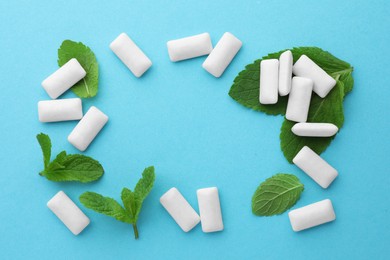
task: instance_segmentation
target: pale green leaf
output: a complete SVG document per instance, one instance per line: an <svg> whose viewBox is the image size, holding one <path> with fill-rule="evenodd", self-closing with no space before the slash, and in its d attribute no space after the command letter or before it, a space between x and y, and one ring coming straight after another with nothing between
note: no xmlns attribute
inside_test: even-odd
<svg viewBox="0 0 390 260"><path fill-rule="evenodd" d="M52 149L51 141L49 136L43 133L41 133L36 136L36 137L40 145L42 151L44 162L44 168L46 169L48 166L50 162L51 154L51 147Z"/></svg>
<svg viewBox="0 0 390 260"><path fill-rule="evenodd" d="M257 189L252 198L252 210L253 214L260 216L269 216L281 214L293 206L299 199L301 194L304 189L304 185L301 183L297 177L291 174L277 174L261 183Z"/></svg>
<svg viewBox="0 0 390 260"><path fill-rule="evenodd" d="M142 201L145 199L150 192L154 184L155 176L155 171L153 166L147 168L145 168L142 174L142 177L138 182L135 187L134 191L136 198L141 200Z"/></svg>
<svg viewBox="0 0 390 260"><path fill-rule="evenodd" d="M129 216L132 221L132 223L136 223L136 221L138 217L137 212L138 207L139 209L139 204L135 197L135 195L131 190L127 188L123 188L121 195L121 198L124 206Z"/></svg>
<svg viewBox="0 0 390 260"><path fill-rule="evenodd" d="M126 213L125 209L117 202L113 199L108 197L104 197L98 193L90 192L86 192L81 195L79 199L82 204L87 208L91 209L97 212L114 218L122 222L128 223L132 223L132 221Z"/></svg>

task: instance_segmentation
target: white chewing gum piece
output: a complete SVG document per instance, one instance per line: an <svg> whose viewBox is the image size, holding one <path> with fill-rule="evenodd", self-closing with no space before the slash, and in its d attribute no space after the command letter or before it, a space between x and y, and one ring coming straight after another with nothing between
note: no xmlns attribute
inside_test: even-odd
<svg viewBox="0 0 390 260"><path fill-rule="evenodd" d="M301 122L305 122L307 121L313 86L313 81L310 79L299 77L294 77L292 80L292 87L289 95L286 113L286 119L292 121Z"/></svg>
<svg viewBox="0 0 390 260"><path fill-rule="evenodd" d="M122 33L110 44L110 48L117 56L128 68L136 77L140 77L152 66L152 62L146 55L132 40L126 33Z"/></svg>
<svg viewBox="0 0 390 260"><path fill-rule="evenodd" d="M169 41L167 43L168 53L171 61L175 62L189 59L206 55L208 55L213 49L209 32L183 38Z"/></svg>
<svg viewBox="0 0 390 260"><path fill-rule="evenodd" d="M293 230L297 232L326 223L330 222L335 220L336 218L332 203L329 199L327 199L293 210L288 213L291 225Z"/></svg>
<svg viewBox="0 0 390 260"><path fill-rule="evenodd" d="M314 84L313 91L322 98L326 96L336 84L336 80L329 75L320 67L313 61L308 57L306 55L302 55L293 66L293 74L297 76L304 77L312 79Z"/></svg>
<svg viewBox="0 0 390 260"><path fill-rule="evenodd" d="M338 132L338 128L336 125L329 123L297 123L291 129L294 134L298 136L311 137L330 137L334 135Z"/></svg>
<svg viewBox="0 0 390 260"><path fill-rule="evenodd" d="M48 201L47 206L65 225L74 235L77 235L89 225L90 221L89 219L80 209L63 191L59 191L53 198Z"/></svg>
<svg viewBox="0 0 390 260"><path fill-rule="evenodd" d="M74 120L80 120L83 116L82 106L82 102L80 98L71 98L69 99L47 100L38 102L38 113L40 122L54 122Z"/></svg>
<svg viewBox="0 0 390 260"><path fill-rule="evenodd" d="M222 231L224 228L222 217L221 209L218 190L215 186L210 188L205 188L197 190L197 195L202 228L203 232L213 232Z"/></svg>
<svg viewBox="0 0 390 260"><path fill-rule="evenodd" d="M293 163L297 166L314 180L318 184L325 189L331 184L338 175L337 170L330 165L310 148L306 146L304 146L293 159Z"/></svg>
<svg viewBox="0 0 390 260"><path fill-rule="evenodd" d="M90 144L108 121L108 116L106 115L97 108L92 106L87 112L84 116L79 122L73 130L68 137L68 141L74 146L81 151L85 151Z"/></svg>
<svg viewBox="0 0 390 260"><path fill-rule="evenodd" d="M232 34L227 31L222 37L206 59L203 64L202 67L211 74L215 77L220 77L231 62L242 46L242 42Z"/></svg>
<svg viewBox="0 0 390 260"><path fill-rule="evenodd" d="M178 190L174 187L161 196L160 201L162 205L167 211L184 232L188 232L196 226L200 221L200 217Z"/></svg>
<svg viewBox="0 0 390 260"><path fill-rule="evenodd" d="M42 82L42 86L46 91L49 96L53 99L57 98L82 79L86 76L86 72L80 64L75 58L72 58Z"/></svg>
<svg viewBox="0 0 390 260"><path fill-rule="evenodd" d="M259 102L262 104L273 104L277 103L278 99L278 94L279 62L277 59L270 59L266 60L262 60L260 63L260 87Z"/></svg>
<svg viewBox="0 0 390 260"><path fill-rule="evenodd" d="M293 56L291 50L286 50L288 51L283 52L279 58L279 83L278 81L279 87L279 95L281 96L285 96L289 94L291 89L292 79L292 78Z"/></svg>

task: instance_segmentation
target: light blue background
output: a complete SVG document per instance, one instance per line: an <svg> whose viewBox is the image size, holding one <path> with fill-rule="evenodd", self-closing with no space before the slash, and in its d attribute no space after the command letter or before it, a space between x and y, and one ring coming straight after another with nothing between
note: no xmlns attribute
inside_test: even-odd
<svg viewBox="0 0 390 260"><path fill-rule="evenodd" d="M305 259L388 259L390 238L389 157L390 63L388 53L390 38L390 1L220 1L130 1L2 1L0 5L0 114L1 118L0 245L2 259ZM269 116L246 109L235 102L227 95L235 75L247 64L268 53L295 46L318 46L351 63L354 67L355 88L344 102L345 125L323 157L339 170L339 176L329 189L323 190L296 167L285 160L279 147L279 131L283 118ZM41 152L34 136L41 131L51 135L54 155L63 150L73 153L79 152L67 142L67 137L77 122L43 124L38 121L37 102L49 98L40 85L41 81L57 69L57 49L65 38L80 41L91 47L99 60L100 76L99 93L95 98L83 101L84 113L93 104L110 116L109 123L85 153L99 160L107 172L96 184L52 183L37 174L43 168ZM141 239L134 241L132 227L82 207L91 220L91 225L79 236L73 236L45 205L58 190L63 190L80 206L77 198L83 191L94 191L119 199L122 186L133 188L143 169L155 165L157 177L155 187L146 201L138 223ZM251 212L251 196L261 181L278 172L295 173L305 185L305 190L295 208L327 198L332 199L337 216L336 222L295 234L291 229L287 214L268 218L254 216ZM199 225L189 233L182 232L159 203L159 197L172 186L177 187L197 211L196 189L216 185L220 191L225 231L206 235ZM217 80L201 68L204 57L172 64L167 55L166 41L209 31L214 45L225 31L230 31L243 41L243 47L223 76ZM135 78L109 49L109 44L120 32L127 32L154 62L152 68L140 79ZM75 97L69 91L62 98Z"/></svg>

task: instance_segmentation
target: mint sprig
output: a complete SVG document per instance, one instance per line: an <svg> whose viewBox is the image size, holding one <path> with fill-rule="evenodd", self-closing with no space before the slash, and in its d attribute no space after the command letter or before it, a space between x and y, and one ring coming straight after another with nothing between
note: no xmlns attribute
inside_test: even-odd
<svg viewBox="0 0 390 260"><path fill-rule="evenodd" d="M294 205L295 205L304 189L304 186L295 175L289 174L285 174L279 173L265 180L257 189L252 198L252 210L253 214L260 216L269 216L281 214L283 213Z"/></svg>
<svg viewBox="0 0 390 260"><path fill-rule="evenodd" d="M325 122L334 124L341 128L344 122L343 105L343 99L353 88L354 81L352 75L353 67L348 63L337 58L328 52L316 47L300 47L291 49L295 63L301 55L305 54L330 75L337 80L337 84L331 92L323 99L313 92L307 122ZM269 54L261 59L255 61L251 64L247 65L244 70L239 73L234 82L229 92L230 96L239 103L248 108L271 115L285 115L288 100L288 96L280 97L277 103L272 105L263 105L259 103L260 63L262 59L278 59L285 50L278 52ZM308 146L319 154L327 149L334 137L319 138L307 137L301 137L294 135L290 129L295 123L285 119L282 125L280 134L281 148L286 159L291 163L293 158L304 145Z"/></svg>
<svg viewBox="0 0 390 260"><path fill-rule="evenodd" d="M139 238L137 223L140 212L144 201L150 192L154 184L155 178L155 174L154 167L152 166L145 169L142 174L142 178L138 182L135 187L134 192L127 188L126 187L122 189L121 197L124 207L123 207L115 200L109 197L105 197L95 192L86 192L81 195L79 199L84 206L97 212L114 218L125 223L132 224L134 232L135 239Z"/></svg>
<svg viewBox="0 0 390 260"><path fill-rule="evenodd" d="M67 181L77 181L85 183L94 181L100 178L103 174L104 170L101 164L96 160L90 157L84 155L76 154L68 154L64 151L60 152L53 161L50 162L51 158L51 141L48 135L41 133L36 137L41 147L43 155L44 161L44 170L39 173L40 175L45 177L49 180L58 182Z"/></svg>
<svg viewBox="0 0 390 260"><path fill-rule="evenodd" d="M58 50L58 65L61 67L72 58L76 58L81 65L87 73L85 77L73 86L71 89L75 94L81 98L88 98L93 97L97 94L98 90L98 80L99 74L98 63L95 55L90 48L82 43L69 40L64 40Z"/></svg>

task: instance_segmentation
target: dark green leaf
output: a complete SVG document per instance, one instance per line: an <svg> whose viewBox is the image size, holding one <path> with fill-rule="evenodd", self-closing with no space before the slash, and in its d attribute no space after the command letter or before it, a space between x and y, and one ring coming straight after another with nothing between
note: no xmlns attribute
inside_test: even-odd
<svg viewBox="0 0 390 260"><path fill-rule="evenodd" d="M72 58L76 58L81 65L87 73L85 77L73 86L71 89L76 95L82 98L88 98L93 97L97 94L98 90L98 80L99 74L98 63L94 54L91 49L80 42L76 42L69 40L62 41L63 42L58 50L58 65L61 67Z"/></svg>
<svg viewBox="0 0 390 260"><path fill-rule="evenodd" d="M308 118L307 122L323 122L335 124L339 129L342 127L344 120L343 110L344 84L338 80L336 85L327 96L327 97L323 99L313 93L309 110ZM295 135L291 130L295 123L285 119L282 125L280 134L281 148L287 160L291 163L296 154L301 150L303 146L308 146L318 154L321 154L330 144L334 137L303 137Z"/></svg>
<svg viewBox="0 0 390 260"><path fill-rule="evenodd" d="M304 189L304 185L301 183L297 177L291 174L277 174L261 183L257 189L252 198L252 210L253 214L260 216L269 216L281 214L293 206L299 199L301 194Z"/></svg>
<svg viewBox="0 0 390 260"><path fill-rule="evenodd" d="M103 197L102 195L92 192L85 192L80 196L79 200L84 206L97 212L114 218L122 222L128 223L132 223L132 221L126 213L125 209L117 202L113 199L108 197Z"/></svg>

